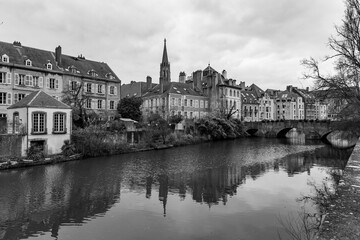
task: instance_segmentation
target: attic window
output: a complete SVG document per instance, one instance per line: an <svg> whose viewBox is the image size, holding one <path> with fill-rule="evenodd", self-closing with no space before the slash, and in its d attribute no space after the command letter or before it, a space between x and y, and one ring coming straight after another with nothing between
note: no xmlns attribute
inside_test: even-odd
<svg viewBox="0 0 360 240"><path fill-rule="evenodd" d="M92 76L92 77L96 77L99 75L95 72L96 71L92 69L88 71L88 74Z"/></svg>
<svg viewBox="0 0 360 240"><path fill-rule="evenodd" d="M32 61L29 59L28 58L25 62L25 65L28 66L32 66Z"/></svg>
<svg viewBox="0 0 360 240"><path fill-rule="evenodd" d="M77 71L76 67L74 67L73 65L69 67L69 68L72 74L73 73L77 73Z"/></svg>
<svg viewBox="0 0 360 240"><path fill-rule="evenodd" d="M50 62L46 64L46 68L49 70L52 70L52 64Z"/></svg>
<svg viewBox="0 0 360 240"><path fill-rule="evenodd" d="M115 79L115 77L110 73L108 73L104 76L110 79Z"/></svg>
<svg viewBox="0 0 360 240"><path fill-rule="evenodd" d="M5 54L3 54L1 58L2 62L9 63L9 57Z"/></svg>

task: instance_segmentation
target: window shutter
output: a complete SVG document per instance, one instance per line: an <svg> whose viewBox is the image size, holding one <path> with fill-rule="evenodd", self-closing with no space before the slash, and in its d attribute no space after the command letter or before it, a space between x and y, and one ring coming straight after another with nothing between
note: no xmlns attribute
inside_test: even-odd
<svg viewBox="0 0 360 240"><path fill-rule="evenodd" d="M91 101L92 105L92 109L97 109L96 102L95 101L97 100L92 99Z"/></svg>
<svg viewBox="0 0 360 240"><path fill-rule="evenodd" d="M95 84L91 84L91 92L94 93L95 93Z"/></svg>
<svg viewBox="0 0 360 240"><path fill-rule="evenodd" d="M19 76L16 72L15 77L15 85L19 85Z"/></svg>
<svg viewBox="0 0 360 240"><path fill-rule="evenodd" d="M12 97L11 93L7 93L7 104L10 105L12 104Z"/></svg>
<svg viewBox="0 0 360 240"><path fill-rule="evenodd" d="M57 78L55 81L55 88L58 89L59 87L59 80Z"/></svg>
<svg viewBox="0 0 360 240"><path fill-rule="evenodd" d="M108 86L108 89L107 94L110 95L110 90L111 86Z"/></svg>
<svg viewBox="0 0 360 240"><path fill-rule="evenodd" d="M16 92L14 95L14 103L18 102L18 94Z"/></svg>
<svg viewBox="0 0 360 240"><path fill-rule="evenodd" d="M114 90L114 95L117 95L117 87L115 85Z"/></svg>
<svg viewBox="0 0 360 240"><path fill-rule="evenodd" d="M95 92L98 93L98 84L95 84Z"/></svg>
<svg viewBox="0 0 360 240"><path fill-rule="evenodd" d="M46 78L46 88L50 88L50 79L48 78Z"/></svg>
<svg viewBox="0 0 360 240"><path fill-rule="evenodd" d="M105 109L105 100L101 100L102 105L102 109Z"/></svg>
<svg viewBox="0 0 360 240"><path fill-rule="evenodd" d="M29 77L30 82L29 83L30 86L33 86L33 76L31 74Z"/></svg>
<svg viewBox="0 0 360 240"><path fill-rule="evenodd" d="M9 71L7 74L6 80L7 84L11 84L11 74Z"/></svg>
<svg viewBox="0 0 360 240"><path fill-rule="evenodd" d="M39 77L39 82L38 83L40 88L43 88L43 77Z"/></svg>

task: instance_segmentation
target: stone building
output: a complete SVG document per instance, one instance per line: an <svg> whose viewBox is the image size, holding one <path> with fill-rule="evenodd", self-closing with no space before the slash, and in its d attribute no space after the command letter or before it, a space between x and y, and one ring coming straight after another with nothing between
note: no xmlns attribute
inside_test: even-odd
<svg viewBox="0 0 360 240"><path fill-rule="evenodd" d="M21 156L26 156L26 151L33 146L42 150L45 155L57 154L60 153L65 140L70 140L72 123L71 116L71 107L57 100L48 94L40 90L30 93L30 94L18 102L8 107L8 134L20 134L22 137Z"/></svg>
<svg viewBox="0 0 360 240"><path fill-rule="evenodd" d="M197 88L190 84L182 82L171 82L170 63L168 59L166 44L166 40L164 40L164 47L162 59L160 66L160 73L159 84L153 87L148 83L149 89L142 95L143 103L141 109L144 119L146 119L152 114L156 113L166 119L170 116L175 115L180 115L186 118L198 118L206 115L209 111L209 102L207 97Z"/></svg>
<svg viewBox="0 0 360 240"><path fill-rule="evenodd" d="M287 89L278 93L276 99L276 111L275 111L277 120L278 119L291 120L297 120L304 119L304 104L303 99L300 95L293 92L293 90L292 86L287 86Z"/></svg>
<svg viewBox="0 0 360 240"><path fill-rule="evenodd" d="M242 104L241 115L243 120L247 122L252 121L259 121L259 101L256 95L256 92L252 90L246 90L245 88L245 90L241 92L242 98Z"/></svg>
<svg viewBox="0 0 360 240"><path fill-rule="evenodd" d="M105 117L116 113L116 106L120 98L120 85L121 81L106 63L88 60L81 55L77 57L62 54L62 50L59 45L54 52L24 46L19 42L10 43L0 42L0 117L7 117L7 107L19 101L28 95L35 91L41 90L45 92L56 99L61 100L64 95L77 88L81 87L82 95L86 96L87 100L84 107L97 113Z"/></svg>

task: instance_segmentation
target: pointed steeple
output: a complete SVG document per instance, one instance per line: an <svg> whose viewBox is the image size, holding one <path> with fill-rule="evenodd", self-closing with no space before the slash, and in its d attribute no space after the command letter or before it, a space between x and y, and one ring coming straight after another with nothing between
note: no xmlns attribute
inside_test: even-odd
<svg viewBox="0 0 360 240"><path fill-rule="evenodd" d="M169 83L171 80L170 68L170 64L168 60L167 50L166 45L166 39L164 39L164 47L162 61L160 64L160 76L159 80L161 91L162 94L163 92L163 88L164 84Z"/></svg>
<svg viewBox="0 0 360 240"><path fill-rule="evenodd" d="M163 52L162 63L168 63L167 49L166 46L166 37L164 40L164 47Z"/></svg>

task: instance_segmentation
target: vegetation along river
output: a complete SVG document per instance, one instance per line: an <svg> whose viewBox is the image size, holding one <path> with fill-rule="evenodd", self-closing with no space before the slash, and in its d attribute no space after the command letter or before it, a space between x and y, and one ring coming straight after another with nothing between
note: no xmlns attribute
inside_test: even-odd
<svg viewBox="0 0 360 240"><path fill-rule="evenodd" d="M284 234L284 225L278 220L291 218L301 211L303 203L296 200L313 193L313 183L320 184L324 181L331 185L333 179L329 173L335 170L340 172L345 166L351 151L335 150L328 146L317 142L300 143L277 139L248 138L235 140L214 142L163 150L126 154L44 166L0 172L0 239L75 239L79 240L100 239L242 239L278 239L278 234ZM315 212L317 207L309 206Z"/></svg>

